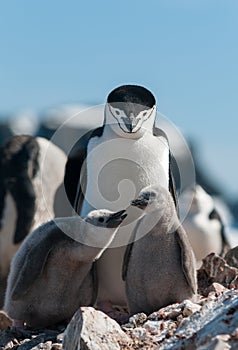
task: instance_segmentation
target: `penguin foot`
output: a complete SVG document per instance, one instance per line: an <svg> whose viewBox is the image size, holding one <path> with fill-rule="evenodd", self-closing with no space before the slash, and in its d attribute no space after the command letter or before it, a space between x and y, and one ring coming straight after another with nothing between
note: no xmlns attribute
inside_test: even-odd
<svg viewBox="0 0 238 350"><path fill-rule="evenodd" d="M103 312L108 316L116 321L121 325L127 323L131 315L129 313L127 309L121 306L118 306L114 305L109 301L103 301L98 303L96 308L101 311Z"/></svg>

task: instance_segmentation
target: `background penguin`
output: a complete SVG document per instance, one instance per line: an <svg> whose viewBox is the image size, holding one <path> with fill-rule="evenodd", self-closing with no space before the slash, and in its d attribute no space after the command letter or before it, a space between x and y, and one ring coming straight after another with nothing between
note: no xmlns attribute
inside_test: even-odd
<svg viewBox="0 0 238 350"><path fill-rule="evenodd" d="M213 199L200 185L196 185L195 190L186 190L180 198L180 206L181 214L185 205L186 208L186 201L192 198L192 202L191 207L185 218L183 225L194 251L199 266L203 258L212 252L222 255L231 247L225 235L225 228L222 220L217 210Z"/></svg>
<svg viewBox="0 0 238 350"><path fill-rule="evenodd" d="M171 191L176 202L176 196L170 169L170 154L167 138L163 131L155 127L156 102L152 93L144 87L133 85L125 85L117 88L109 94L105 108L105 114L103 126L85 135L73 148L66 166L65 181L66 191L78 214L84 217L90 210L102 207L112 210L118 210L122 207L128 207L131 201L145 186L153 184L160 184ZM127 219L120 228L120 232L110 246L96 263L99 283L98 305L109 300L114 304L126 305L125 287L121 277L122 264L126 246L137 217L130 206Z"/></svg>
<svg viewBox="0 0 238 350"><path fill-rule="evenodd" d="M139 197L131 202L131 204L143 210L145 214L141 219L136 228L133 234L134 241L127 249L125 256L123 270L123 277L126 282L126 291L129 311L133 313L144 312L149 314L167 305L187 299L191 298L195 295L197 290L196 273L196 263L192 248L185 232L179 221L173 199L170 194L166 189L157 186L155 187L148 187L141 191ZM145 231L149 232L145 236Z"/></svg>
<svg viewBox="0 0 238 350"><path fill-rule="evenodd" d="M93 271L89 272L92 266L92 262L99 257L115 236L117 229L127 215L124 210L115 213L107 210L97 210L89 213L84 221L77 216L66 218L57 218L53 221L49 222L38 228L29 235L13 258L9 275L4 308L8 315L15 320L14 325L22 328L24 322L35 329L58 323L72 317L75 311L81 306L93 305L96 295Z"/></svg>
<svg viewBox="0 0 238 350"><path fill-rule="evenodd" d="M18 135L9 139L0 150L0 277L2 293L3 293L6 280L9 270L12 257L25 237L35 228L54 217L54 203L56 192L59 187L63 182L66 159L64 152L47 140L42 138L36 138L26 135ZM0 299L3 299L2 294Z"/></svg>

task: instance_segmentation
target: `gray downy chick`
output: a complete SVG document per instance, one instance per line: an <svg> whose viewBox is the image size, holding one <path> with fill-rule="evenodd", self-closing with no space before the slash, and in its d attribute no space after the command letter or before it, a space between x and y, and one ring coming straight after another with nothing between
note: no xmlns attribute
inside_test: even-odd
<svg viewBox="0 0 238 350"><path fill-rule="evenodd" d="M196 264L193 251L186 234L178 218L174 202L168 190L158 186L154 187L147 187L140 192L139 197L131 202L131 205L135 206L141 209L144 213L134 232L134 242L128 247L124 258L123 275L126 285L127 300L130 312L135 313L142 312L151 313L169 304L192 298L196 293L197 289L196 272Z"/></svg>
<svg viewBox="0 0 238 350"><path fill-rule="evenodd" d="M4 308L10 317L15 320L14 325L22 328L24 323L33 328L39 328L54 324L70 318L80 306L94 305L97 291L96 281L92 267L94 261L98 259L114 238L118 228L126 216L125 209L115 213L107 210L96 210L89 213L84 220L77 216L73 217L58 218L39 227L29 235L13 258L8 281Z"/></svg>

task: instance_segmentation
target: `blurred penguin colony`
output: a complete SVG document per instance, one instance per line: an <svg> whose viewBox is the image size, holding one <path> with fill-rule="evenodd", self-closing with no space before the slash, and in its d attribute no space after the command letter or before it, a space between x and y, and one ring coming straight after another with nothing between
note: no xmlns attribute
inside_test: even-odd
<svg viewBox="0 0 238 350"><path fill-rule="evenodd" d="M3 116L0 121L0 261L0 302L2 307L6 289L8 276L12 259L27 236L41 225L55 218L71 217L73 215L72 208L76 199L77 186L75 187L72 173L71 175L73 195L68 188L66 196L64 184L67 158L71 150L71 166L74 161L74 156L72 149L87 132L101 126L104 120L104 106L70 106L67 105L48 110L43 115L37 116L28 112L8 118ZM171 170L174 178L178 201L178 214L194 252L198 267L203 258L211 252L224 255L229 248L238 245L238 234L236 227L238 220L238 203L230 203L221 188L217 188L212 179L208 177L202 166L201 161L197 162L199 147L195 151L190 139L189 146L178 137L179 132L174 132L174 126L164 120L161 127L167 135L170 148L172 152ZM184 176L191 170L192 163L195 176L181 185ZM137 307L133 306L135 311L140 311ZM136 275L132 267L132 276ZM78 180L80 174L75 174ZM78 153L75 161L78 162ZM115 108L115 114L119 113ZM105 227L111 228L109 224ZM89 213L85 212L84 217ZM172 120L175 125L176 120ZM119 215L123 215L121 210ZM159 115L157 117L159 123Z"/></svg>

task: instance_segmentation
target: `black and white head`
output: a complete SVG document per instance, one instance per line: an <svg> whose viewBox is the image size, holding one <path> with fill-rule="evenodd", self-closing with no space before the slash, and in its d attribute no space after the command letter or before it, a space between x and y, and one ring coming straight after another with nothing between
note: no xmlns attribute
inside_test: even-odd
<svg viewBox="0 0 238 350"><path fill-rule="evenodd" d="M86 222L93 225L98 227L115 229L116 228L121 224L126 217L127 216L126 211L127 210L122 210L117 212L113 212L105 209L102 209L98 210L94 210L89 213L85 219Z"/></svg>
<svg viewBox="0 0 238 350"><path fill-rule="evenodd" d="M131 205L136 207L148 213L148 212L152 212L159 209L159 210L163 210L166 208L168 201L169 195L170 197L169 191L164 188L161 186L148 186L141 190L138 197L131 201Z"/></svg>
<svg viewBox="0 0 238 350"><path fill-rule="evenodd" d="M141 86L133 85L123 85L115 89L108 95L105 113L105 119L107 124L111 124L114 131L124 137L139 138L143 136L145 129L152 130L156 113L156 103L155 98L149 90Z"/></svg>

